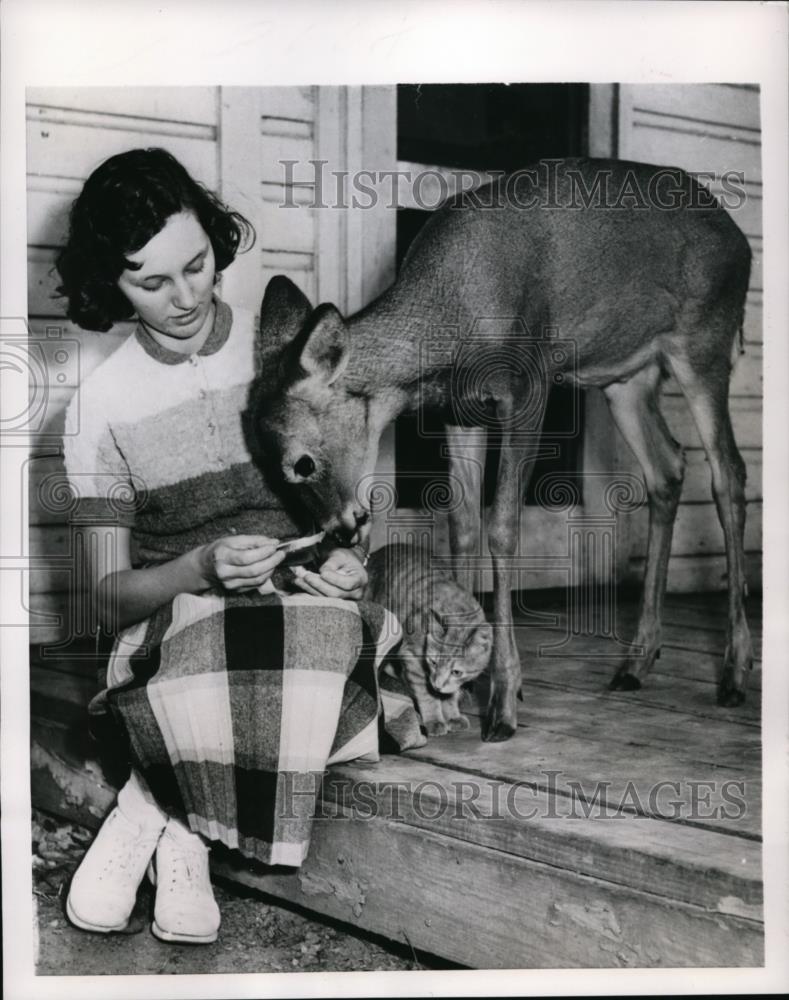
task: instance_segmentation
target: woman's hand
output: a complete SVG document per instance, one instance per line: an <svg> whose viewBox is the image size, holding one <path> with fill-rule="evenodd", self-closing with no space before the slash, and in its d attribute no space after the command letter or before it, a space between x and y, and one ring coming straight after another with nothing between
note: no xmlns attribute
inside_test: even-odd
<svg viewBox="0 0 789 1000"><path fill-rule="evenodd" d="M360 600L367 581L367 573L362 563L352 550L345 548L339 548L331 551L317 573L308 571L303 575L297 576L294 583L312 595L354 600Z"/></svg>
<svg viewBox="0 0 789 1000"><path fill-rule="evenodd" d="M285 558L285 552L276 550L280 540L258 535L226 536L195 550L198 566L198 572L205 584L206 589L217 587L228 591L241 592L258 588L268 581L277 565Z"/></svg>

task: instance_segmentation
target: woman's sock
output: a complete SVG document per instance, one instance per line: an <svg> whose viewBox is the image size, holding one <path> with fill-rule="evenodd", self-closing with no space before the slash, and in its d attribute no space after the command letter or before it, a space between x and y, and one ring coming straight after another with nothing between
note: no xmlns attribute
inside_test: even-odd
<svg viewBox="0 0 789 1000"><path fill-rule="evenodd" d="M117 805L119 810L128 821L145 828L163 828L167 822L168 816L158 805L141 775L133 769L130 777L118 794Z"/></svg>

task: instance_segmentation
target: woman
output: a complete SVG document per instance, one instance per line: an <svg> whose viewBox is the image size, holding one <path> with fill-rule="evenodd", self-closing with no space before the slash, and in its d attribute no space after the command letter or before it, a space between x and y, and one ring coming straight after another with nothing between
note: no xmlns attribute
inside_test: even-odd
<svg viewBox="0 0 789 1000"><path fill-rule="evenodd" d="M271 578L284 556L278 542L301 532L251 460L241 421L259 347L253 315L230 307L214 295L217 276L253 236L250 225L192 179L171 154L157 148L116 155L94 170L72 208L68 241L57 262L70 319L87 330L107 331L114 322L137 316L136 333L84 380L66 414L65 464L75 499L74 519L91 537L91 577L103 619L118 629L102 694L129 740L132 774L73 878L67 902L68 917L80 928L106 933L126 928L145 869L157 886L152 932L162 940L204 943L216 940L220 918L211 888L206 841L219 841L263 862L300 865L307 851L314 790L327 763L377 754L377 662L399 633L392 617L376 605L358 604L366 579L361 555L352 549L324 549L314 571L295 581L310 594L284 596Z"/></svg>

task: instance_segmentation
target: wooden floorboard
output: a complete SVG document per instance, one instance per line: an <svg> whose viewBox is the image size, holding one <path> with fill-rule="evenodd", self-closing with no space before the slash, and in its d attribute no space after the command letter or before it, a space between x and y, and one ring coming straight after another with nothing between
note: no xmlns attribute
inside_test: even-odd
<svg viewBox="0 0 789 1000"><path fill-rule="evenodd" d="M547 681L558 684L564 682L570 686L605 696L623 705L642 704L671 711L689 711L705 718L758 726L761 718L761 671L756 667L750 673L745 702L733 708L717 705L717 675L720 664L717 658L698 653L693 654L667 650L644 679L639 691L609 691L609 685L620 662L619 657L577 655L565 657L541 655L525 646L521 656L524 683Z"/></svg>
<svg viewBox="0 0 789 1000"><path fill-rule="evenodd" d="M695 608L702 615L714 615L725 622L728 596L724 590L716 593L703 593L667 594L665 600L666 609L683 608ZM763 612L763 606L760 593L746 598L745 606L748 618L754 622L761 621Z"/></svg>
<svg viewBox="0 0 789 1000"><path fill-rule="evenodd" d="M623 752L630 754L635 747L669 755L679 754L688 767L725 768L737 770L758 766L760 759L760 732L752 726L721 721L714 729L708 719L689 712L676 711L669 716L665 711L628 699L626 694L589 693L557 684L548 685L531 681L524 685L524 701L518 707L519 726L576 740L598 742L605 753L614 753L620 760ZM479 707L470 703L468 712L480 712Z"/></svg>
<svg viewBox="0 0 789 1000"><path fill-rule="evenodd" d="M761 779L748 768L711 768L690 761L682 752L670 752L640 745L630 746L578 738L531 727L521 729L505 744L481 743L477 733L452 734L448 737L433 739L424 749L409 751L416 759L444 765L473 774L509 782L527 782L555 794L570 795L573 787L590 800L602 793L607 803L648 815L657 813L652 804L655 795L660 795L659 802L676 799L682 822L758 840L761 835ZM670 822L665 835L670 836Z"/></svg>
<svg viewBox="0 0 789 1000"><path fill-rule="evenodd" d="M662 644L676 645L680 648L702 649L722 657L725 649L726 616L701 615L693 607L666 609L662 619ZM614 623L613 632L624 646L629 643L634 635L637 618L636 608L632 606L618 608L612 616ZM756 659L761 660L762 640L761 621L751 621L749 625ZM568 614L565 607L559 606L549 609L540 609L540 614L552 616L557 624L551 626L551 630L558 628L558 622L567 622ZM523 630L540 629L540 622L531 623L527 618L516 613L515 621ZM599 629L595 623L593 635L599 635Z"/></svg>
<svg viewBox="0 0 789 1000"><path fill-rule="evenodd" d="M558 673L567 665L577 682L578 667L585 667L590 675L590 683L605 688L626 654L632 630L619 633L619 641L605 636L571 635L568 630L543 628L516 623L515 635L524 668L524 679L528 682L530 677ZM661 654L644 680L644 691L654 687L653 679L670 677L715 687L723 667L724 651L723 636L718 637L702 631L694 632L674 626L664 626ZM761 662L755 659L748 681L748 689L758 695L751 700L758 719L759 693L761 689ZM707 696L711 705L715 706L715 693L712 689Z"/></svg>
<svg viewBox="0 0 789 1000"><path fill-rule="evenodd" d="M715 702L715 688L711 684L690 682L678 685L673 678L656 677L646 688L634 693L608 690L609 673L593 674L587 669L576 664L563 665L555 680L545 676L535 676L529 682L537 688L546 687L578 692L603 699L620 707L622 713L627 714L631 711L631 706L641 706L657 713L665 713L664 720L666 727L672 726L672 714L688 714L716 725L720 722L745 727L760 733L760 709L758 701L759 693L751 691L749 699L745 704L734 708L719 707Z"/></svg>

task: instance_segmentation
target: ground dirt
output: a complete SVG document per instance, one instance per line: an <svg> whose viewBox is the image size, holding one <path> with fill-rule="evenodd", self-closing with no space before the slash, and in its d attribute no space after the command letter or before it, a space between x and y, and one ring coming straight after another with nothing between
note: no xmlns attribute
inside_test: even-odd
<svg viewBox="0 0 789 1000"><path fill-rule="evenodd" d="M414 952L382 938L363 935L340 924L318 920L230 883L215 882L215 894L223 917L218 941L205 947L162 943L150 933L150 917L153 907L153 890L145 879L130 926L123 934L104 935L87 933L72 926L65 916L63 903L70 878L94 834L83 828L34 811L33 838L33 887L37 921L37 972L41 975L89 975L174 974L359 971L393 971L458 968L437 958Z"/></svg>

